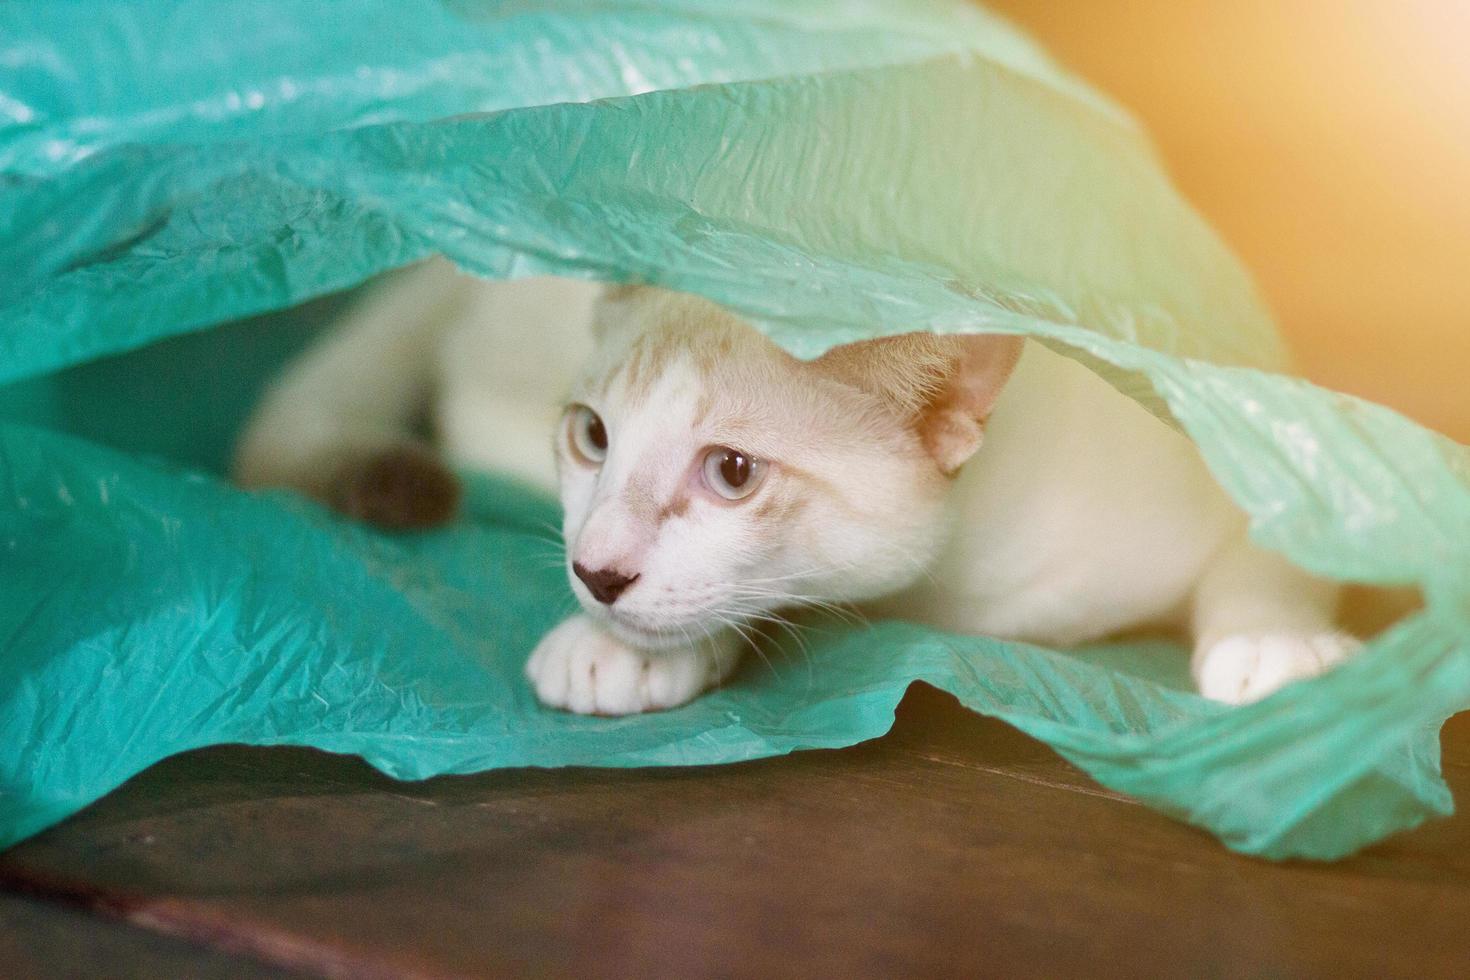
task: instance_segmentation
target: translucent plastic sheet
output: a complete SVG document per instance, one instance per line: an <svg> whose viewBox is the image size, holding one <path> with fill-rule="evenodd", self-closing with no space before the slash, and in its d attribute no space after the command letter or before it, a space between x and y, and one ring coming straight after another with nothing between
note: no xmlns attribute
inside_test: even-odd
<svg viewBox="0 0 1470 980"><path fill-rule="evenodd" d="M340 4L34 0L0 6L0 381L8 422L0 426L0 844L58 821L165 755L217 742L309 745L358 755L403 779L503 766L709 764L853 743L883 733L907 684L922 678L1044 740L1106 784L1217 834L1230 848L1271 856L1335 857L1452 807L1438 770L1437 726L1470 702L1470 456L1391 412L1284 377L1279 343L1245 273L1172 189L1127 116L1054 67L1011 28L964 4L940 2L484 2L357 0ZM1313 570L1347 580L1422 587L1427 605L1340 670L1242 710L1205 703L1186 689L1177 651L1122 646L1063 653L893 624L814 631L809 660L775 654L776 671L750 665L727 688L671 713L608 721L541 710L518 674L525 655L570 599L538 530L554 506L502 483L477 482L465 525L426 537L384 538L286 495L247 496L211 475L256 384L324 308L178 337L337 290L437 251L483 275L563 274L656 282L705 294L739 311L800 356L857 338L914 330L1027 332L1063 346L1181 424L1252 519L1255 538Z"/></svg>

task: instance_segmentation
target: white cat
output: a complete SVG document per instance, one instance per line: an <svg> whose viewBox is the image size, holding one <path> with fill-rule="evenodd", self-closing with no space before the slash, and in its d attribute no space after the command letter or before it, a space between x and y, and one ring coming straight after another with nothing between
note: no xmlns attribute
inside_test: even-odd
<svg viewBox="0 0 1470 980"><path fill-rule="evenodd" d="M409 420L429 406L439 447L454 464L500 470L561 491L570 583L583 609L543 638L526 669L543 703L573 711L614 715L677 706L724 679L738 662L751 627L793 606L847 602L949 630L1069 646L1141 626L1177 626L1193 633L1193 674L1203 695L1235 704L1258 699L1291 681L1318 674L1353 652L1357 641L1333 628L1338 589L1248 542L1243 518L1215 483L1190 442L1071 359L1016 337L906 335L841 347L811 362L798 361L713 302L649 287L604 287L570 280L479 281L437 260L398 278L293 367L265 398L242 443L237 473L244 484L294 486L359 516L392 526L418 526L446 519L453 509L454 479L410 439Z"/></svg>

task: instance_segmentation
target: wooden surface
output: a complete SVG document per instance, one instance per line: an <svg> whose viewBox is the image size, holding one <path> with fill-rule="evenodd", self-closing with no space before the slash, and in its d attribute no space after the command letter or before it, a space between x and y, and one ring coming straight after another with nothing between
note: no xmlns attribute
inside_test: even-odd
<svg viewBox="0 0 1470 980"><path fill-rule="evenodd" d="M194 944L234 957L243 976L269 965L338 976L575 975L700 977L705 976L1462 976L1470 965L1462 925L1470 916L1470 821L1432 823L1339 865L1276 865L1232 855L1204 835L1099 788L1040 744L962 709L946 695L920 687L906 701L892 735L856 748L711 769L516 771L398 785L352 760L301 750L210 749L165 762L67 823L0 856L0 888L23 893L31 925L5 920L0 950L34 943L25 975L47 976L48 949L103 943L125 962L169 963ZM1447 728L1447 773L1459 794L1470 788L1470 717ZM166 975L213 975L201 969L158 969Z"/></svg>
<svg viewBox="0 0 1470 980"><path fill-rule="evenodd" d="M0 892L0 975L9 978L144 978L185 977L207 980L218 978L273 978L297 975L292 972L138 928L59 903Z"/></svg>

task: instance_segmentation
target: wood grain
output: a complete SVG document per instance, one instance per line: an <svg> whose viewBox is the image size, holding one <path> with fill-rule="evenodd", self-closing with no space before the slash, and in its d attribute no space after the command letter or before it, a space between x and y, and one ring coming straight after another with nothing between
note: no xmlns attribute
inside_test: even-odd
<svg viewBox="0 0 1470 980"><path fill-rule="evenodd" d="M281 978L299 975L282 969L236 957L220 951L165 937L58 903L14 894L0 894L0 975L9 978L81 978L104 977L120 980L168 977L187 977L203 980L218 978Z"/></svg>

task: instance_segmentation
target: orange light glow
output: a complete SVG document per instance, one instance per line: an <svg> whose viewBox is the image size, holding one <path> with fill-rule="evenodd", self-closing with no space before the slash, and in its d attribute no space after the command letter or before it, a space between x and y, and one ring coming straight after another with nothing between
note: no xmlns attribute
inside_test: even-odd
<svg viewBox="0 0 1470 980"><path fill-rule="evenodd" d="M1072 4L1037 0L998 0L990 5L1036 35L1063 63L1114 96L1147 126L1182 191L1210 219L1252 269L1296 354L1298 370L1317 383L1380 401L1462 441L1470 441L1470 53L1470 5L1460 0L1089 0Z"/></svg>

